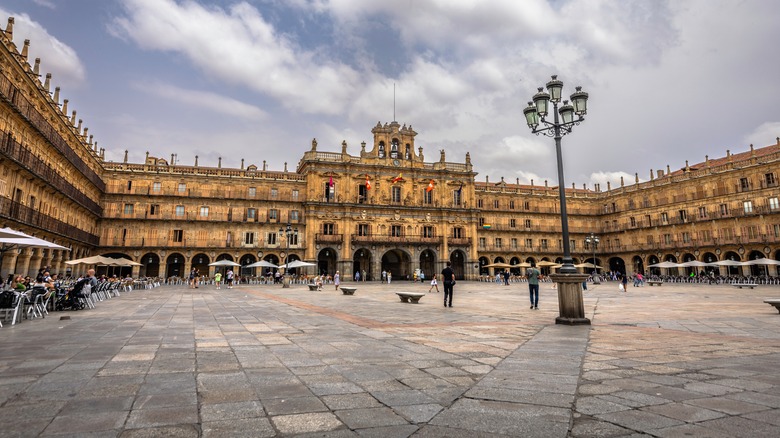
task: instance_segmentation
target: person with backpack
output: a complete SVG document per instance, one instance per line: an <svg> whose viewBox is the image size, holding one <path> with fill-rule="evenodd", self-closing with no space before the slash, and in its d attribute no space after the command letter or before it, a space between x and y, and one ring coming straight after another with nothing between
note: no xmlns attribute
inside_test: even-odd
<svg viewBox="0 0 780 438"><path fill-rule="evenodd" d="M540 271L536 267L535 262L531 262L531 267L527 270L526 274L528 281L531 306L530 308L533 310L538 310L539 286L539 281Z"/></svg>

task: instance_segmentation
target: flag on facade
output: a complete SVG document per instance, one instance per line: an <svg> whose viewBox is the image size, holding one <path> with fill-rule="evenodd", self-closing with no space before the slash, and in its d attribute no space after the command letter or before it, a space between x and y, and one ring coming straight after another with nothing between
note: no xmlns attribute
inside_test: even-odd
<svg viewBox="0 0 780 438"><path fill-rule="evenodd" d="M434 180L431 179L426 189L426 192L429 192L433 190L434 188Z"/></svg>
<svg viewBox="0 0 780 438"><path fill-rule="evenodd" d="M400 174L396 177L392 179L392 183L395 183L402 180L402 174L398 173Z"/></svg>
<svg viewBox="0 0 780 438"><path fill-rule="evenodd" d="M366 182L365 187L366 185L366 190L370 190L371 189L371 185L368 174L367 176L366 174Z"/></svg>
<svg viewBox="0 0 780 438"><path fill-rule="evenodd" d="M462 194L463 184L462 182L459 188L460 189L457 189L458 196L460 197Z"/></svg>
<svg viewBox="0 0 780 438"><path fill-rule="evenodd" d="M334 186L334 182L332 178L332 176L330 176L329 183L328 182L329 187L333 187Z"/></svg>

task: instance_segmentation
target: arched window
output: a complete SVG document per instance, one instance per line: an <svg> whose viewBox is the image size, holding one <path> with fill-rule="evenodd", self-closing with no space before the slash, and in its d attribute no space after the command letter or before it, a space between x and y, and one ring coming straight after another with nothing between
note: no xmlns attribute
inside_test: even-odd
<svg viewBox="0 0 780 438"><path fill-rule="evenodd" d="M385 156L386 151L385 150L385 143L382 141L380 141L378 147L378 154L380 158L384 158Z"/></svg>
<svg viewBox="0 0 780 438"><path fill-rule="evenodd" d="M411 149L410 144L407 143L405 146L405 159L410 160L411 158Z"/></svg>
<svg viewBox="0 0 780 438"><path fill-rule="evenodd" d="M398 158L399 148L399 142L397 139L393 139L391 144L390 157L393 158Z"/></svg>

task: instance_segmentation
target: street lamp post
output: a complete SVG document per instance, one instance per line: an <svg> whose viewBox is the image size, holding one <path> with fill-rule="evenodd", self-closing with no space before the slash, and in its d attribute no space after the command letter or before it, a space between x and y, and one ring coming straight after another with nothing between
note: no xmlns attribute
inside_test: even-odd
<svg viewBox="0 0 780 438"><path fill-rule="evenodd" d="M292 225L288 222L285 227L281 227L278 232L280 237L284 237L286 241L285 264L284 272L283 277L283 288L290 288L290 278L288 273L289 255L290 241L294 235L296 238L298 234L298 228L293 229Z"/></svg>
<svg viewBox="0 0 780 438"><path fill-rule="evenodd" d="M528 126L536 136L540 134L554 138L556 148L563 249L564 253L561 267L558 274L551 275L554 281L558 282L560 316L556 319L556 323L572 324L590 324L590 320L584 317L584 305L582 299L581 283L588 275L578 274L571 255L566 205L564 176L561 143L561 138L565 135L571 133L573 126L582 122L587 111L588 94L577 87L575 92L570 96L572 104L565 100L559 109L563 84L554 74L550 81L546 83L547 92L541 87L523 111ZM553 105L553 122L546 120L550 101ZM574 114L579 117L574 120Z"/></svg>
<svg viewBox="0 0 780 438"><path fill-rule="evenodd" d="M590 235L585 238L585 242L588 246L592 246L593 253L593 257L592 262L594 266L593 271L593 280L594 284L600 283L597 278L595 274L597 273L596 262L596 248L600 241L598 236L597 236L591 231Z"/></svg>

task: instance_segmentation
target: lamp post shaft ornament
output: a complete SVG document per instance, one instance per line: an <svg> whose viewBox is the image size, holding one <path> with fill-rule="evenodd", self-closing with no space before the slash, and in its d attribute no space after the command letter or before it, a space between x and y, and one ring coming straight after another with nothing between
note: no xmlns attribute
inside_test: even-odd
<svg viewBox="0 0 780 438"><path fill-rule="evenodd" d="M558 284L560 316L556 319L556 323L569 324L590 324L590 320L584 317L581 283L587 276L577 272L571 256L565 193L565 187L561 143L562 137L572 132L572 128L582 122L587 111L588 94L577 87L575 92L570 96L571 104L565 99L559 109L563 84L554 74L546 84L547 92L541 86L523 111L527 124L533 133L552 137L555 141L557 164L563 251L562 265L558 274L550 275ZM553 105L553 122L547 120L550 101Z"/></svg>

